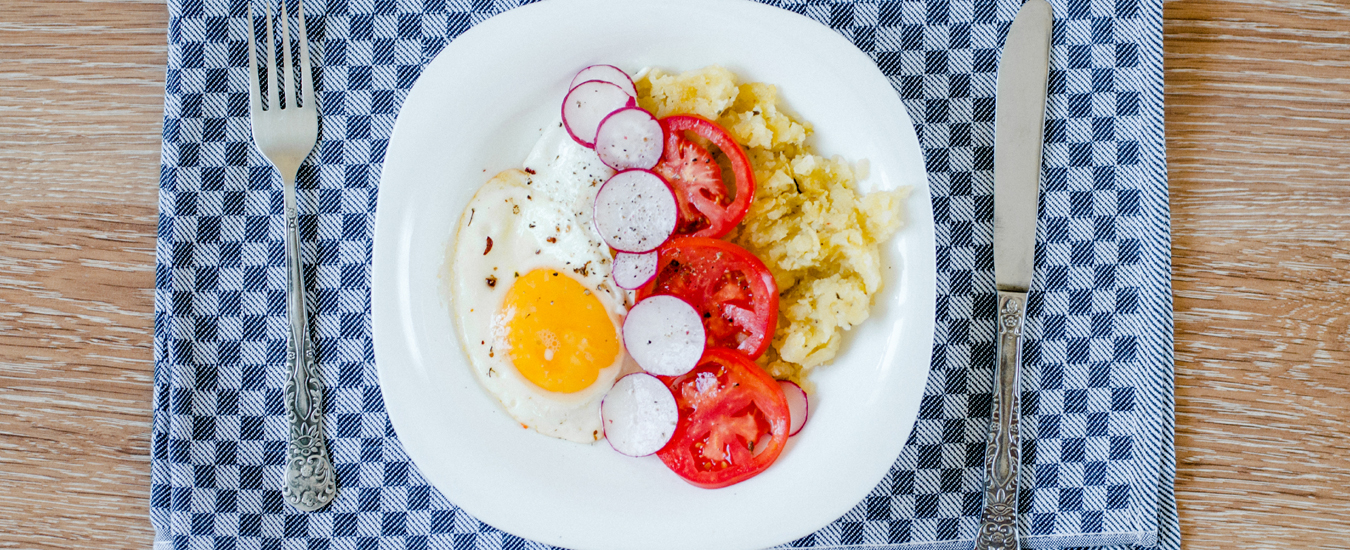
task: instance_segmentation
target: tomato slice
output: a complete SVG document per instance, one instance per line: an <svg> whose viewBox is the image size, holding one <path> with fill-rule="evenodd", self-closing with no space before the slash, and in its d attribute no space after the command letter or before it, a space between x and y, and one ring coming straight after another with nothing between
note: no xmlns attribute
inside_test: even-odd
<svg viewBox="0 0 1350 550"><path fill-rule="evenodd" d="M661 377L674 394L679 413L679 418L671 441L656 454L667 467L692 484L708 489L724 487L749 479L769 467L778 457L787 441L789 428L789 411L785 397L776 381L741 353L724 349L709 349L691 372L677 377Z"/></svg>
<svg viewBox="0 0 1350 550"><path fill-rule="evenodd" d="M679 210L676 234L715 238L725 236L743 219L753 199L755 184L753 170L744 152L727 131L714 122L695 115L672 115L660 120L666 138L663 160L653 169L670 183L676 194ZM735 181L730 187L734 192L734 196L728 196L728 186L723 182L721 168L706 149L684 137L687 131L710 141L729 159Z"/></svg>
<svg viewBox="0 0 1350 550"><path fill-rule="evenodd" d="M735 349L753 359L762 355L770 343L778 319L778 292L774 277L759 259L741 247L722 240L700 237L673 237L658 248L657 274L652 281L638 290L638 300L657 294L667 294L679 297L692 304L702 317L707 339L707 348Z"/></svg>

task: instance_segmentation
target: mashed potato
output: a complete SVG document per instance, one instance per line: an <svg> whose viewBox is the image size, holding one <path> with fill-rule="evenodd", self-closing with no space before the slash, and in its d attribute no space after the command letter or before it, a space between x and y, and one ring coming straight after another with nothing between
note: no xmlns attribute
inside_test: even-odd
<svg viewBox="0 0 1350 550"><path fill-rule="evenodd" d="M878 245L891 237L902 225L903 201L909 190L875 191L861 196L855 188L855 168L840 157L826 158L813 154L804 142L812 130L808 122L796 121L779 109L776 86L762 83L737 84L735 75L723 67L713 66L672 75L653 68L636 80L639 105L660 117L687 112L718 121L745 149L756 173L757 193L745 220L728 238L754 253L769 267L780 290L780 317L771 348L759 362L776 378L793 380L804 385L811 369L835 358L843 332L867 319L872 298L883 286Z"/></svg>

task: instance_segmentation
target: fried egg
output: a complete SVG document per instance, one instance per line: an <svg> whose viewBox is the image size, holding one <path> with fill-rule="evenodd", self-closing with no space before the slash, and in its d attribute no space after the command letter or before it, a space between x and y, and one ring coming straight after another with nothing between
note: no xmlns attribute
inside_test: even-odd
<svg viewBox="0 0 1350 550"><path fill-rule="evenodd" d="M620 330L630 296L609 281L612 257L591 222L594 199L599 186L613 174L592 150L577 145L560 125L548 127L520 170L509 168L482 185L461 215L448 276L453 310L459 334L478 381L518 423L549 436L590 444L603 436L599 412L600 400L624 370L626 356Z"/></svg>

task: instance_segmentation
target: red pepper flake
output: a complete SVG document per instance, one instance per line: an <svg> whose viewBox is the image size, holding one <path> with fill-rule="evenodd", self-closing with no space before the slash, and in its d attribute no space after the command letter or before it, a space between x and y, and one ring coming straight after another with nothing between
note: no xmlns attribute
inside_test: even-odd
<svg viewBox="0 0 1350 550"><path fill-rule="evenodd" d="M483 254L486 255L490 252L493 247L493 241L490 236L486 238L486 248Z"/></svg>

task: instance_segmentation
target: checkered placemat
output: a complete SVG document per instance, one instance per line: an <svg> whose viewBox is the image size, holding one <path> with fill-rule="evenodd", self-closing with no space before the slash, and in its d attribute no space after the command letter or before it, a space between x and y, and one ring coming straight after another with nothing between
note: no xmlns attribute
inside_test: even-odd
<svg viewBox="0 0 1350 550"><path fill-rule="evenodd" d="M155 361L151 517L163 547L204 549L341 548L531 548L543 546L496 530L456 508L422 478L401 448L381 402L370 334L369 264L377 182L387 141L402 101L425 65L454 37L517 2L486 0L308 0L307 20L319 74L322 139L300 176L301 229L314 337L328 392L327 431L341 490L324 512L303 514L283 505L279 488L286 440L282 393L286 339L282 198L279 179L250 142L247 87L248 1L262 14L262 0L171 0L155 300ZM1172 349L1167 188L1162 133L1161 0L1056 0L1037 261L1024 348L1022 534L1031 547L1098 546L1180 548L1174 496ZM976 531L995 348L995 298L992 269L992 154L997 59L1019 0L771 1L838 30L875 59L909 109L927 159L937 236L938 290L932 370L916 428L894 467L862 503L825 528L788 546L814 548L967 548Z"/></svg>

